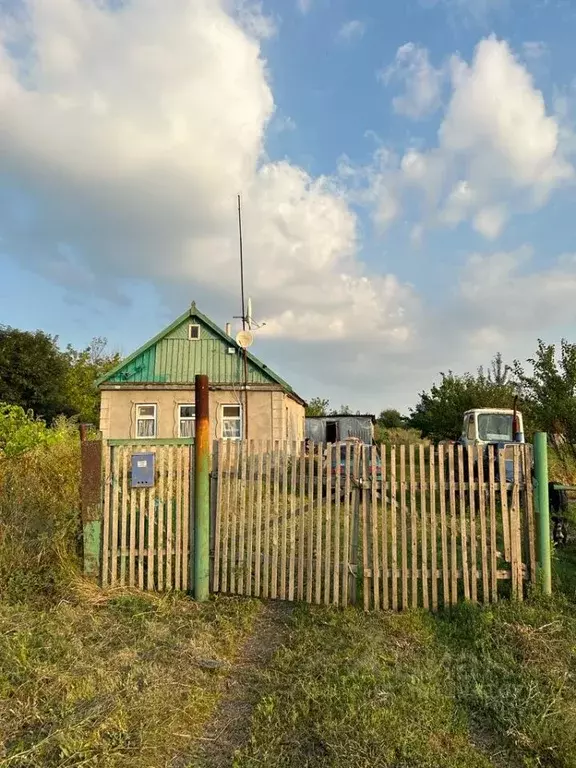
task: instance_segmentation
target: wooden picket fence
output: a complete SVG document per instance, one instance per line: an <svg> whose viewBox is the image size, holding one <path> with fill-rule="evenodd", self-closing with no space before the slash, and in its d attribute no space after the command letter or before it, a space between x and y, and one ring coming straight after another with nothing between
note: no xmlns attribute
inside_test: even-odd
<svg viewBox="0 0 576 768"><path fill-rule="evenodd" d="M103 445L104 492L103 496L102 557L101 579L103 586L126 586L149 590L186 590L192 587L191 553L193 544L192 537L190 494L191 475L190 470L191 445L158 444L136 443L117 445L111 440ZM130 463L133 453L155 453L155 484L150 487L130 487Z"/></svg>
<svg viewBox="0 0 576 768"><path fill-rule="evenodd" d="M530 445L509 446L505 451L471 449L465 454L461 446L363 446L348 444L310 446L307 453L299 443L220 442L215 457L217 485L213 531L213 591L341 606L361 600L365 609L401 609L419 606L435 610L463 599L494 603L502 592L523 600L525 582L536 580L535 529L531 474L532 456Z"/></svg>

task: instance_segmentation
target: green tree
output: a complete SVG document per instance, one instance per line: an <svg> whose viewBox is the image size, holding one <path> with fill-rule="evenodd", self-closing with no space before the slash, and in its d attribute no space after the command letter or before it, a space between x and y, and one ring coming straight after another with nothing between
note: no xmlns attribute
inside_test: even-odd
<svg viewBox="0 0 576 768"><path fill-rule="evenodd" d="M406 418L402 416L398 410L394 409L385 409L379 414L377 421L378 425L386 429L398 429L404 427L406 423Z"/></svg>
<svg viewBox="0 0 576 768"><path fill-rule="evenodd" d="M456 439L461 435L463 412L473 408L493 407L512 408L516 389L515 383L508 379L503 383L497 383L480 368L476 375L468 373L459 376L450 371L446 374L441 373L441 382L432 386L429 392L421 392L418 404L410 411L409 426L419 430L423 436L436 441L444 439ZM497 365L495 358L491 365Z"/></svg>
<svg viewBox="0 0 576 768"><path fill-rule="evenodd" d="M25 411L31 411L50 422L57 415L71 413L66 400L66 377L68 365L66 356L58 349L57 339L41 331L31 332L19 330L5 326L0 326L0 401L9 404L21 406Z"/></svg>
<svg viewBox="0 0 576 768"><path fill-rule="evenodd" d="M534 428L548 432L557 448L564 447L576 458L576 345L563 339L558 352L554 344L546 344L539 339L535 356L527 361L532 367L532 373L526 373L523 367L517 360L514 364L514 374L524 402L524 407Z"/></svg>
<svg viewBox="0 0 576 768"><path fill-rule="evenodd" d="M319 417L328 415L329 404L329 400L318 397L315 397L310 400L306 407L305 412L306 417Z"/></svg>
<svg viewBox="0 0 576 768"><path fill-rule="evenodd" d="M66 351L68 366L66 381L66 398L71 412L77 415L81 421L97 425L99 420L99 393L95 385L96 380L113 368L120 360L120 354L107 351L107 342L105 338L95 337L90 344L84 350L78 351L69 345Z"/></svg>

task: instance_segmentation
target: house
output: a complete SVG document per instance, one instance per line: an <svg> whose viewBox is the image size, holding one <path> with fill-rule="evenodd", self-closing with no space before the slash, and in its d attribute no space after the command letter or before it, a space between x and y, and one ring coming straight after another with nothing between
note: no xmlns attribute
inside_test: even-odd
<svg viewBox="0 0 576 768"><path fill-rule="evenodd" d="M375 416L370 414L359 415L344 414L327 416L307 417L305 421L305 438L315 443L333 443L352 438L356 438L367 444L372 444L374 440L374 434Z"/></svg>
<svg viewBox="0 0 576 768"><path fill-rule="evenodd" d="M104 439L132 439L137 440L187 438L195 435L195 374L205 374L209 377L211 439L304 440L305 402L274 372L250 353L246 351L246 371L243 350L229 333L200 312L194 304L170 325L120 363L97 382L101 395L100 429Z"/></svg>

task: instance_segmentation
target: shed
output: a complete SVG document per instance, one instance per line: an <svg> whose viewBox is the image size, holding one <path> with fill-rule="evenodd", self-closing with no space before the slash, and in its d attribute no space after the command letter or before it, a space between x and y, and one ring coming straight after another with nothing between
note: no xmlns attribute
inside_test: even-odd
<svg viewBox="0 0 576 768"><path fill-rule="evenodd" d="M375 415L369 414L343 414L326 416L306 417L305 424L305 438L315 443L333 443L352 438L356 438L367 444L372 444L374 440L374 427L376 419Z"/></svg>

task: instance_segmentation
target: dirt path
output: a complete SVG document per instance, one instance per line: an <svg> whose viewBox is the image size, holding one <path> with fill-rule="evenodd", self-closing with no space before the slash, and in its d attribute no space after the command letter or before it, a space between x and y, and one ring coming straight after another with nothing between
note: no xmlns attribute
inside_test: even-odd
<svg viewBox="0 0 576 768"><path fill-rule="evenodd" d="M253 630L244 645L229 675L223 682L224 690L222 702L200 741L200 747L194 764L200 768L218 768L232 765L234 753L245 744L250 732L250 722L253 709L259 698L257 686L259 673L266 667L276 650L280 648L288 634L288 622L293 609L291 604L276 602L270 602L263 605L263 609L256 619Z"/></svg>

